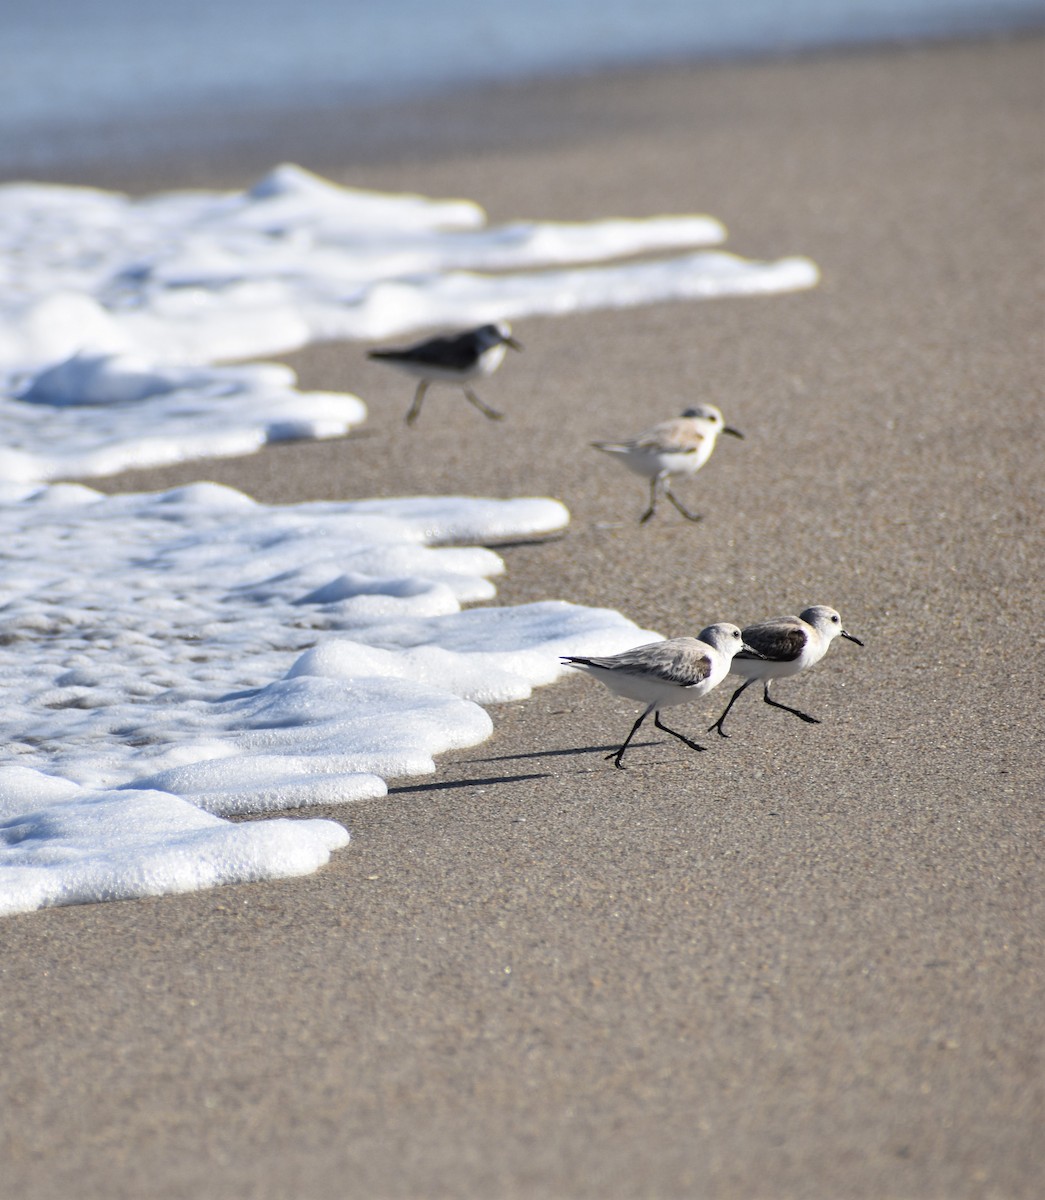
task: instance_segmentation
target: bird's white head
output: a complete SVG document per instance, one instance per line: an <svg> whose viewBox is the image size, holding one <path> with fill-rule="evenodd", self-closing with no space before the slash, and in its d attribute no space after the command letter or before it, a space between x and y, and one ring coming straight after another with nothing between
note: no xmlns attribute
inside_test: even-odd
<svg viewBox="0 0 1045 1200"><path fill-rule="evenodd" d="M726 426L721 411L715 406L708 404L703 404L690 407L684 410L682 417L700 422L705 428L705 432L713 437L717 437L721 432L742 439L744 435L734 428Z"/></svg>
<svg viewBox="0 0 1045 1200"><path fill-rule="evenodd" d="M831 607L816 604L800 612L800 618L815 629L821 637L830 641L837 637L841 636L862 646L863 644L859 639L850 634L843 628L840 614Z"/></svg>
<svg viewBox="0 0 1045 1200"><path fill-rule="evenodd" d="M738 626L727 622L719 622L705 628L697 635L699 640L711 646L716 650L731 657L744 648L742 632Z"/></svg>
<svg viewBox="0 0 1045 1200"><path fill-rule="evenodd" d="M482 345L483 349L488 349L503 344L520 351L523 347L512 335L510 325L506 322L486 324L475 331L476 340Z"/></svg>

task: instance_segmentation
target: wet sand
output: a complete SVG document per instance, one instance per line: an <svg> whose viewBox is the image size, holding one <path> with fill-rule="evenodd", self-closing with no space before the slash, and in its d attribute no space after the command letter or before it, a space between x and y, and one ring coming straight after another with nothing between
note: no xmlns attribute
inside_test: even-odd
<svg viewBox="0 0 1045 1200"><path fill-rule="evenodd" d="M93 181L139 189L193 182L239 186L283 158L362 186L471 197L496 221L708 211L730 227L729 249L754 258L807 253L824 271L819 289L791 296L666 305L519 323L525 347L481 392L509 418L489 423L453 393L433 393L414 429L404 427L410 382L367 361L363 345L323 345L288 357L305 387L358 391L372 415L358 438L270 447L255 456L124 475L93 485L120 492L214 478L269 502L424 493L559 496L574 516L562 540L506 548L500 603L556 598L611 607L670 636L828 602L867 647L840 642L814 672L778 687L777 696L823 718L809 727L747 695L704 755L645 729L621 773L602 759L630 728L636 708L578 677L496 710L488 743L441 759L435 777L392 780L387 799L322 812L351 826L353 845L311 878L150 900L50 910L2 922L0 1195L6 1198L676 1197L1019 1198L1036 1196L1041 1185L1043 924L1041 853L1042 429L1043 43L1041 39L618 75L497 93L398 115L391 144L339 136L332 118L288 120L232 160L160 163L145 177L98 170ZM697 400L714 401L747 439L726 439L682 497L706 515L691 526L669 508L643 528L644 485L586 445L630 433ZM730 695L727 684L676 721L691 734L710 724Z"/></svg>

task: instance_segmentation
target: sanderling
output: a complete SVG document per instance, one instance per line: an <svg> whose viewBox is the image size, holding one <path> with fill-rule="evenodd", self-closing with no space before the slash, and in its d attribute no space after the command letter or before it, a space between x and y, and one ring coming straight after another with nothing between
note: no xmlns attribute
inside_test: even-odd
<svg viewBox="0 0 1045 1200"><path fill-rule="evenodd" d="M654 515L661 490L684 517L691 521L701 520L700 515L688 511L673 494L668 483L669 477L676 475L690 476L696 473L710 457L720 432L742 439L743 435L738 430L725 425L721 412L712 405L700 405L685 410L680 417L658 423L635 438L624 442L593 442L594 448L619 457L630 470L650 480L650 505L639 520L643 524Z"/></svg>
<svg viewBox="0 0 1045 1200"><path fill-rule="evenodd" d="M771 680L796 674L812 666L824 656L835 638L841 636L863 647L863 642L843 629L839 613L830 607L819 605L807 608L798 616L774 618L745 627L742 640L759 652L757 656L749 656L744 650L731 661L730 673L747 677L744 683L736 690L723 713L708 731L717 730L722 737L728 737L723 728L723 722L736 701L749 685L758 680L764 681L764 699L767 704L788 711L808 723L820 723L817 718L778 702L770 697Z"/></svg>
<svg viewBox="0 0 1045 1200"><path fill-rule="evenodd" d="M468 380L492 374L502 362L508 347L521 351L522 346L511 334L510 328L506 323L488 324L460 334L433 338L402 349L375 350L368 353L370 359L387 362L420 380L405 423L412 424L418 417L426 390L434 383L446 383L460 386L468 400L490 419L502 419L503 414L486 405L467 384Z"/></svg>
<svg viewBox="0 0 1045 1200"><path fill-rule="evenodd" d="M745 645L740 628L728 623L716 623L702 630L697 638L684 637L643 645L612 656L600 657L563 656L562 661L592 676L616 694L645 703L646 707L619 749L607 756L621 770L624 752L645 719L653 712L656 726L698 752L706 748L664 725L659 710L701 698L728 675L732 657L743 649L757 655L757 651Z"/></svg>

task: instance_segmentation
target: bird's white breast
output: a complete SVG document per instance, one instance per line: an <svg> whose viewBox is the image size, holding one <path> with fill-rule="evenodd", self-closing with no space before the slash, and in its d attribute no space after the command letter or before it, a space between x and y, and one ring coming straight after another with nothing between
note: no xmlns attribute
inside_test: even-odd
<svg viewBox="0 0 1045 1200"><path fill-rule="evenodd" d="M482 352L480 356L474 373L480 375L488 375L493 373L500 365L505 357L507 348L505 344L500 343Z"/></svg>

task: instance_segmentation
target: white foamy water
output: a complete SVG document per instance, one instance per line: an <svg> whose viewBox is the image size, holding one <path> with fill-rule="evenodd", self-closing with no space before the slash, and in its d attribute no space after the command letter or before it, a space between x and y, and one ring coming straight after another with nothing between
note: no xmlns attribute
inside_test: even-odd
<svg viewBox="0 0 1045 1200"><path fill-rule="evenodd" d="M492 599L503 562L491 549L462 543L545 534L563 528L569 516L556 500L444 498L264 506L229 488L203 483L165 493L109 497L73 483L36 487L0 486L0 729L0 914L58 904L153 894L311 872L349 839L345 827L327 819L282 819L232 823L225 816L344 803L385 794L385 778L432 773L435 754L484 741L493 727L483 704L527 697L532 687L558 678L562 653L608 653L655 637L614 612L550 601L511 608L462 606Z"/></svg>
<svg viewBox="0 0 1045 1200"><path fill-rule="evenodd" d="M786 291L815 285L817 268L804 257L759 264L715 249L726 231L709 216L678 216L572 224L522 222L490 229L474 203L354 192L287 165L243 193L177 193L136 199L89 189L21 184L0 187L0 891L0 913L312 872L349 838L340 822L316 819L229 821L229 817L339 804L385 794L387 778L432 773L436 754L483 741L492 729L484 704L522 698L560 675L559 654L611 653L655 637L616 613L551 601L514 608L489 607L502 559L479 543L549 534L567 524L568 512L555 500L417 499L268 507L227 488L203 483L161 494L106 497L78 483L49 483L211 455L242 454L276 439L336 437L365 419L367 409L355 395L301 392L286 366L231 361L280 352L320 339L384 339L425 329L665 300Z"/></svg>
<svg viewBox="0 0 1045 1200"><path fill-rule="evenodd" d="M180 192L136 199L93 189L29 184L0 186L0 479L25 482L87 477L192 458L248 453L269 440L339 436L366 418L365 406L356 396L298 392L293 371L271 364L231 367L212 364L285 352L319 339L386 339L422 330L659 301L788 291L815 285L818 269L805 257L757 263L720 250L698 250L724 240L722 224L704 215L577 223L521 222L490 228L481 209L469 201L380 194L343 188L293 166L282 166L242 193Z"/></svg>

